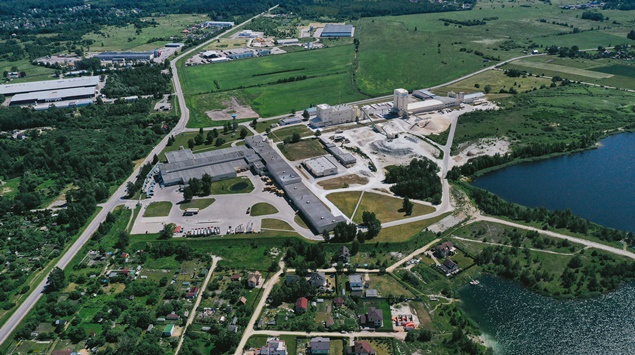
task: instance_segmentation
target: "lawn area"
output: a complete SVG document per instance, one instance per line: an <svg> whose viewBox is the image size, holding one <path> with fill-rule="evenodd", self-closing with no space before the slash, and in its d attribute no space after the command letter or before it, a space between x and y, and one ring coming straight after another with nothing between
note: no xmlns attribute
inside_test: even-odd
<svg viewBox="0 0 635 355"><path fill-rule="evenodd" d="M421 221L385 228L382 228L378 236L373 239L373 241L384 242L402 242L411 238L429 226L437 222L451 214L451 212L448 212L439 216Z"/></svg>
<svg viewBox="0 0 635 355"><path fill-rule="evenodd" d="M360 198L362 191L348 191L342 192L332 193L326 196L328 200L332 202L343 213L347 216L351 217Z"/></svg>
<svg viewBox="0 0 635 355"><path fill-rule="evenodd" d="M498 70L492 69L450 85L434 90L436 94L445 96L449 91L462 92L484 91L485 86L489 85L491 88L491 94L488 96L493 98L502 97L498 94L501 89L508 90L513 87L519 91L530 90L534 88L540 88L542 84L548 86L552 83L550 79L533 76L524 78L520 77L513 78L504 74L502 70ZM505 97L510 95L504 94ZM478 84L479 88L475 88Z"/></svg>
<svg viewBox="0 0 635 355"><path fill-rule="evenodd" d="M302 137L313 136L313 132L305 125L296 125L288 127L283 127L272 131L270 135L274 142L282 142L286 138L291 139L294 133L298 133Z"/></svg>
<svg viewBox="0 0 635 355"><path fill-rule="evenodd" d="M376 300L364 299L358 303L358 313L363 314L367 313L369 307L378 308L382 310L383 320L383 326L376 329L379 331L393 332L392 324L392 321L390 309L390 305L387 301L383 300Z"/></svg>
<svg viewBox="0 0 635 355"><path fill-rule="evenodd" d="M348 188L351 185L364 185L368 183L368 178L354 174L350 174L331 179L323 180L317 183L324 189L329 190L344 188Z"/></svg>
<svg viewBox="0 0 635 355"><path fill-rule="evenodd" d="M304 228L308 229L309 228L304 220L300 214L296 214L295 218L294 216L294 221L299 225Z"/></svg>
<svg viewBox="0 0 635 355"><path fill-rule="evenodd" d="M287 222L277 219L267 218L262 220L261 225L261 229L272 229L279 230L294 231L294 230Z"/></svg>
<svg viewBox="0 0 635 355"><path fill-rule="evenodd" d="M251 181L248 177L237 177L235 178L218 181L212 183L211 193L215 195L218 194L231 194L248 193L253 191L254 189L253 183Z"/></svg>
<svg viewBox="0 0 635 355"><path fill-rule="evenodd" d="M274 214L279 212L276 207L273 206L267 203L257 203L251 207L250 214L252 216L260 216Z"/></svg>
<svg viewBox="0 0 635 355"><path fill-rule="evenodd" d="M377 290L380 297L386 297L390 295L398 297L400 296L404 296L409 298L414 297L413 293L411 292L403 286L390 275L369 274L370 279L368 288Z"/></svg>
<svg viewBox="0 0 635 355"><path fill-rule="evenodd" d="M300 110L319 103L335 104L359 100L366 97L354 90L351 78L354 51L352 45L344 45L313 51L305 51L230 62L217 65L208 65L185 67L181 60L179 70L182 84L187 96L188 106L192 108L192 119L198 122L206 118L205 111L212 109L227 108L204 104L211 99L201 99L197 97L209 95L213 81L217 82L223 95L243 99L262 117L269 117ZM292 78L302 77L302 79L284 83L277 81ZM329 91L323 88L329 86Z"/></svg>
<svg viewBox="0 0 635 355"><path fill-rule="evenodd" d="M204 144L196 145L190 150L194 153L231 147L232 142L240 140L240 126L237 132L231 132L223 133L222 127L218 127L218 131L219 135L212 144L206 144L207 135L210 130L204 130L203 136L204 140ZM175 151L181 149L182 146L185 149L190 149L188 145L188 141L195 138L200 133L196 132L184 132L173 137L176 139L173 144L169 146L166 146L159 156L160 161L166 161L165 156L165 152ZM226 143L216 147L216 140L221 137ZM248 136L254 135L250 130Z"/></svg>
<svg viewBox="0 0 635 355"><path fill-rule="evenodd" d="M364 211L374 212L377 218L382 222L387 222L431 213L435 211L434 207L419 204L415 203L414 206L412 216L406 216L403 212L399 212L403 204L403 199L370 192L365 192L362 198L356 213L352 220L356 223L362 223L362 215Z"/></svg>
<svg viewBox="0 0 635 355"><path fill-rule="evenodd" d="M148 205L143 214L143 217L155 217L168 216L172 207L172 203L168 201L161 201L157 202L153 202Z"/></svg>
<svg viewBox="0 0 635 355"><path fill-rule="evenodd" d="M23 71L27 74L26 77L22 78L12 79L10 84L37 81L47 80L51 80L55 79L53 76L56 70L52 68L47 68L43 66L32 65L28 59L23 59L18 61L0 61L0 70L10 72L12 67L16 66L20 72Z"/></svg>
<svg viewBox="0 0 635 355"><path fill-rule="evenodd" d="M193 208L204 209L208 207L215 202L215 198L194 198L189 202L179 204L179 208L182 210L185 210L189 208Z"/></svg>
<svg viewBox="0 0 635 355"><path fill-rule="evenodd" d="M327 153L324 149L321 143L316 139L304 139L299 142L286 144L282 143L278 144L279 149L285 157L291 161L296 161L303 160L323 155Z"/></svg>
<svg viewBox="0 0 635 355"><path fill-rule="evenodd" d="M95 41L91 48L92 51L120 51L125 50L142 51L146 51L162 47L173 40L162 40L148 43L148 41L154 38L162 38L177 37L174 40L178 42L182 35L181 31L191 25L208 21L209 17L205 14L169 14L161 16L148 18L144 20L156 20L160 25L143 28L140 34L136 33L136 28L132 25L120 27L116 26L104 26L100 32L104 34L90 33L83 36L83 39L91 39Z"/></svg>

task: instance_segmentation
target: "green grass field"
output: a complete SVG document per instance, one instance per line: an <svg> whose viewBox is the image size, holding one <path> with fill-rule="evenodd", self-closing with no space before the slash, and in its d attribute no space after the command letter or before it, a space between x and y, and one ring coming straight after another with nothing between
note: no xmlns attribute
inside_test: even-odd
<svg viewBox="0 0 635 355"><path fill-rule="evenodd" d="M243 98L261 117L268 117L296 111L325 102L332 104L358 100L365 97L353 90L351 78L351 67L353 59L353 46L345 45L313 51L307 51L250 59L234 61L217 65L206 65L190 67L181 66L179 71L182 84L187 96L188 106L192 106L192 119L201 121L206 110L223 108L222 101L213 98L217 93L210 96L211 90L218 91L214 84L214 79L219 84L221 96ZM278 80L301 76L307 79L279 84Z"/></svg>
<svg viewBox="0 0 635 355"><path fill-rule="evenodd" d="M0 196L2 196L5 198L9 199L14 197L17 195L20 182L20 178L16 178L5 181L3 181L1 186L0 187Z"/></svg>
<svg viewBox="0 0 635 355"><path fill-rule="evenodd" d="M294 229L286 222L278 219L268 218L267 218L262 220L261 224L261 228L264 229L269 229L287 231L294 231Z"/></svg>
<svg viewBox="0 0 635 355"><path fill-rule="evenodd" d="M296 125L288 127L284 127L273 130L270 135L274 142L282 142L287 138L291 138L294 133L298 133L302 137L313 136L313 132L305 125ZM264 124L261 126L265 126Z"/></svg>
<svg viewBox="0 0 635 355"><path fill-rule="evenodd" d="M374 212L376 216L382 223L431 213L435 211L434 207L417 204L414 205L412 216L406 216L403 212L399 212L403 204L403 199L379 194L375 193L365 192L360 202L356 213L352 220L356 223L362 223L362 215L364 211Z"/></svg>
<svg viewBox="0 0 635 355"><path fill-rule="evenodd" d="M101 31L102 34L96 33L89 33L82 38L87 39L92 39L95 43L90 47L91 51L121 51L125 50L140 51L145 51L163 47L166 43L173 42L169 37L182 37L181 32L189 26L209 20L209 16L202 14L170 14L165 16L146 18L145 20L149 21L153 19L160 24L155 27L147 27L142 29L140 34L136 34L136 29L132 24L124 27L110 26L105 26ZM154 38L164 38L164 40L148 43L147 42Z"/></svg>
<svg viewBox="0 0 635 355"><path fill-rule="evenodd" d="M153 202L149 204L143 214L143 217L153 217L168 216L172 207L172 203L168 201L161 201L157 202Z"/></svg>
<svg viewBox="0 0 635 355"><path fill-rule="evenodd" d="M229 194L246 193L253 192L254 188L253 184L249 178L243 177L238 177L234 178L215 182L212 183L211 194Z"/></svg>
<svg viewBox="0 0 635 355"><path fill-rule="evenodd" d="M350 218L352 215L359 200L361 193L360 191L348 191L346 192L342 192L332 193L326 196L328 200L335 204L338 208L343 213Z"/></svg>
<svg viewBox="0 0 635 355"><path fill-rule="evenodd" d="M179 208L182 210L185 210L189 208L195 208L204 209L208 207L215 202L215 198L195 198L188 202L179 204Z"/></svg>
<svg viewBox="0 0 635 355"><path fill-rule="evenodd" d="M274 214L279 212L276 207L273 206L267 203L257 203L251 207L250 214L252 216L260 216Z"/></svg>
<svg viewBox="0 0 635 355"><path fill-rule="evenodd" d="M324 155L327 153L324 149L322 145L318 140L314 139L306 139L296 143L284 144L279 144L278 146L280 150L285 157L291 161L297 161L311 158Z"/></svg>
<svg viewBox="0 0 635 355"><path fill-rule="evenodd" d="M403 242L409 240L429 226L437 222L451 214L451 212L448 212L439 216L421 221L410 223L400 225L386 228L382 228L378 236L373 239L373 241L380 242Z"/></svg>

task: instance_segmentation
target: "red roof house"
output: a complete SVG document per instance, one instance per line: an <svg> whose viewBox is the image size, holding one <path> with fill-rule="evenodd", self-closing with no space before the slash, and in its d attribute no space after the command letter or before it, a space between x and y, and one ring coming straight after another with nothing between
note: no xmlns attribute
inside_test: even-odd
<svg viewBox="0 0 635 355"><path fill-rule="evenodd" d="M296 314L302 314L306 312L308 308L308 299L304 297L302 297L298 299L295 304L295 310Z"/></svg>

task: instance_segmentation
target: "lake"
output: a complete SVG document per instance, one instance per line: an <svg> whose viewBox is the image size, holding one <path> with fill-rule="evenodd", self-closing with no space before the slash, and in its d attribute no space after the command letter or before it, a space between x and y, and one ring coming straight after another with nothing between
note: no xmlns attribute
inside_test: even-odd
<svg viewBox="0 0 635 355"><path fill-rule="evenodd" d="M635 232L635 133L625 133L602 139L600 148L559 157L533 162L519 164L490 173L476 179L473 185L490 191L508 201L531 207L544 207L551 210L563 210L568 208L575 214L599 224L610 227Z"/></svg>
<svg viewBox="0 0 635 355"><path fill-rule="evenodd" d="M592 299L563 301L538 295L517 283L492 276L485 276L479 279L481 283L477 286L465 286L459 291L464 310L478 323L485 337L497 354L635 354L635 284L631 283L611 293Z"/></svg>

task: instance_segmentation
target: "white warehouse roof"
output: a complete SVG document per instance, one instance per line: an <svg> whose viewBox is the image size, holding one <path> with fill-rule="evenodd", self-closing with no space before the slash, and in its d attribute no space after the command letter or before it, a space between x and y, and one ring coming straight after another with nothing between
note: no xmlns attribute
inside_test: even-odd
<svg viewBox="0 0 635 355"><path fill-rule="evenodd" d="M94 95L95 93L95 88L72 88L70 89L54 90L46 91L42 91L20 94L18 94L12 97L11 101L19 102L24 101L41 101L46 100L53 101L62 100L69 97L85 96Z"/></svg>
<svg viewBox="0 0 635 355"><path fill-rule="evenodd" d="M426 108L430 108L435 107L439 105L443 105L443 102L439 100L435 99L431 99L423 101L417 102L416 102L408 104L408 111L416 111L425 110Z"/></svg>
<svg viewBox="0 0 635 355"><path fill-rule="evenodd" d="M43 91L48 91L58 89L64 89L81 87L96 86L99 82L99 76L87 76L89 77L84 77L68 79L53 80L32 82L13 84L0 85L0 94L7 95L11 95L30 92Z"/></svg>

